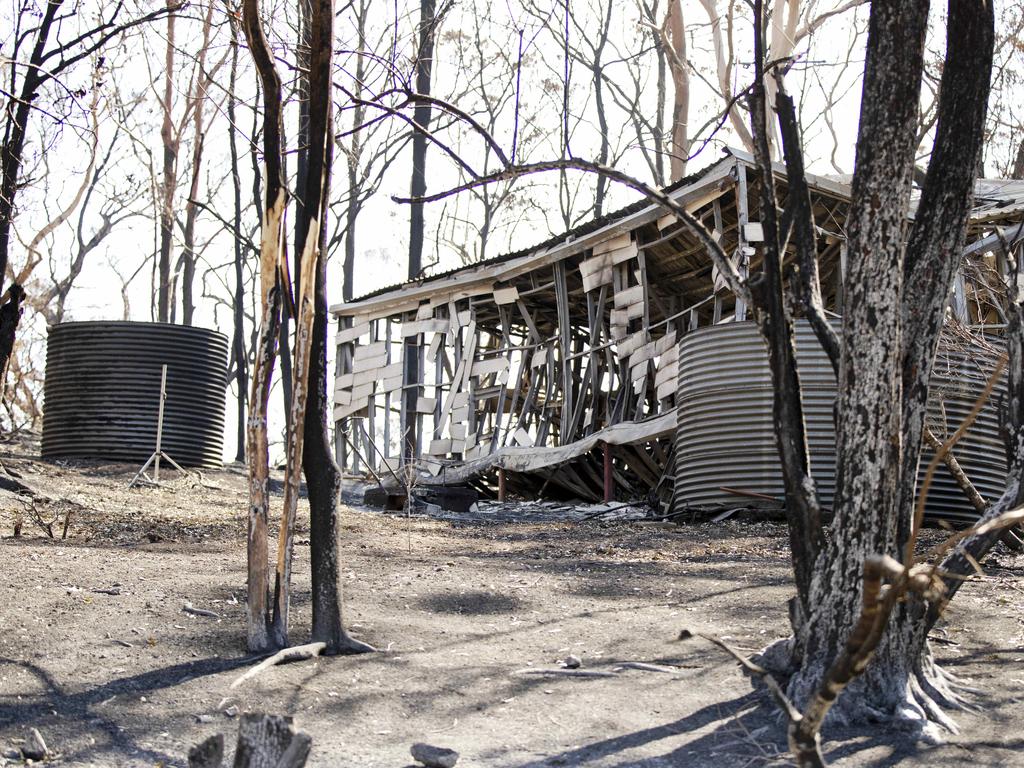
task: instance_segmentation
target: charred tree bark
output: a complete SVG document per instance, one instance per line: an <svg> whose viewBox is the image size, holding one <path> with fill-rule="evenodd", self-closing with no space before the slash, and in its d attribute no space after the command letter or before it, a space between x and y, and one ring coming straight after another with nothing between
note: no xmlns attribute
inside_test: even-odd
<svg viewBox="0 0 1024 768"><path fill-rule="evenodd" d="M994 18L991 4L974 0L954 0L949 7L946 59L940 85L936 135L919 205L907 247L903 269L905 286L901 303L904 340L902 365L904 457L901 474L901 510L912 510L932 370L953 280L961 262L967 219L973 204L975 183L980 166L994 45ZM904 512L899 522L898 543L904 546L911 536L912 516Z"/></svg>
<svg viewBox="0 0 1024 768"><path fill-rule="evenodd" d="M175 135L172 116L174 85L175 17L172 13L167 19L164 90L162 100L163 118L161 128L162 156L162 175L160 187L160 201L159 222L160 232L157 274L157 322L167 323L171 318L171 254L173 243L174 214L173 203L176 182L179 139Z"/></svg>
<svg viewBox="0 0 1024 768"><path fill-rule="evenodd" d="M786 238L777 215L775 181L766 129L767 109L764 66L765 54L763 26L755 25L755 76L752 88L752 135L756 160L761 172L759 180L762 225L765 237L763 267L759 279L752 287L755 316L767 347L769 364L773 379L773 420L783 474L792 559L797 588L797 599L792 616L798 642L795 657L802 658L802 632L812 608L809 601L815 565L824 545L820 504L810 471L810 464L797 364L793 322L787 311L783 273L784 242ZM763 12L761 0L755 0L755 18L761 18Z"/></svg>
<svg viewBox="0 0 1024 768"><path fill-rule="evenodd" d="M266 173L262 216L260 260L261 322L253 375L247 438L249 486L248 567L248 644L251 651L267 651L275 645L271 634L267 528L269 505L269 462L267 424L267 411L276 352L281 311L283 219L287 201L287 190L283 170L282 121L282 92L281 83L260 21L258 0L243 0L243 26L261 83L264 109L263 145Z"/></svg>
<svg viewBox="0 0 1024 768"><path fill-rule="evenodd" d="M833 660L839 656L860 610L864 559L874 555L897 556L897 511L901 496L898 475L892 468L901 466L901 378L901 321L902 261L916 140L915 132L928 10L928 0L878 0L873 3L869 24L861 113L850 211L847 223L848 243L847 303L843 321L843 350L838 401L836 489L831 539L817 561L806 602L813 608L807 622L797 628L796 647L803 653L789 690L798 708L804 705ZM895 709L904 696L892 683L871 692L871 707Z"/></svg>
<svg viewBox="0 0 1024 768"><path fill-rule="evenodd" d="M418 459L419 436L417 427L416 404L420 394L419 377L420 350L415 336L409 337L404 346L404 395L406 422L403 426L403 459L410 464ZM430 94L435 37L436 13L436 0L420 0L419 43L416 65L416 92L422 94ZM426 192L426 164L427 138L424 131L428 130L432 111L429 101L418 100L414 109L413 120L422 130L415 131L412 140L412 159L411 198L421 198ZM410 233L408 274L409 280L417 280L421 275L425 228L423 203L412 203L410 213Z"/></svg>
<svg viewBox="0 0 1024 768"><path fill-rule="evenodd" d="M308 22L308 81L305 89L308 96L307 166L302 193L304 204L298 214L296 251L302 254L301 275L312 268L315 272L312 297L302 296L301 329L309 322L308 380L305 387L307 399L303 428L305 449L302 460L310 504L310 535L312 582L312 641L326 643L326 653L355 652L373 649L347 636L342 623L342 604L339 583L338 529L338 502L341 485L340 471L334 460L328 429L330 402L328 394L327 344L328 312L327 292L326 219L329 207L330 170L333 158L333 103L331 89L334 0L312 0ZM301 390L297 383L293 396L298 399ZM315 259L313 266L306 259Z"/></svg>
<svg viewBox="0 0 1024 768"><path fill-rule="evenodd" d="M243 252L241 240L241 221L242 215L241 186L236 131L236 96L238 53L238 30L235 18L229 6L229 20L231 36L231 52L229 86L227 96L228 134L230 154L233 199L234 253L234 297L232 347L235 366L235 378L237 393L237 408L236 461L241 462L245 460L248 375L247 370L248 358L245 341L244 321L245 286L243 276Z"/></svg>

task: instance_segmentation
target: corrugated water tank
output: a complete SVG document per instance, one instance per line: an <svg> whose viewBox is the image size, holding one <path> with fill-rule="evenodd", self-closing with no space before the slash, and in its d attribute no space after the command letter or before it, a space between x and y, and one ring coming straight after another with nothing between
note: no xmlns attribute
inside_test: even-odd
<svg viewBox="0 0 1024 768"><path fill-rule="evenodd" d="M754 498L729 492L737 490L781 498L784 492L772 420L773 390L765 346L754 322L709 326L684 335L679 344L678 428L676 433L674 506L722 504L758 504ZM835 486L835 435L832 412L837 389L829 362L806 321L796 323L798 360L813 475L825 506L831 507ZM986 383L996 356L992 350L951 338L943 338L933 376L928 421L941 440L953 432L973 406ZM998 430L998 387L970 431L953 451L982 496L990 500L1001 494L1006 478L1005 452ZM977 518L961 490L943 465L938 468L925 508L928 516L968 520ZM926 448L922 458L921 478L933 452Z"/></svg>
<svg viewBox="0 0 1024 768"><path fill-rule="evenodd" d="M153 322L64 322L49 330L44 390L42 455L47 458L98 458L142 464L154 451L157 425L162 364L168 365L162 449L180 464L192 466L217 466L222 463L228 347L228 338L214 330Z"/></svg>

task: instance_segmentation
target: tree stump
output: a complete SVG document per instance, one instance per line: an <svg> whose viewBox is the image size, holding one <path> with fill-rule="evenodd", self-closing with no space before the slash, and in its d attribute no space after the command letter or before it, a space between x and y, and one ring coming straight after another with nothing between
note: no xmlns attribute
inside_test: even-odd
<svg viewBox="0 0 1024 768"><path fill-rule="evenodd" d="M241 718L233 768L304 768L311 750L312 739L309 735L294 729L292 717L260 714L245 714ZM188 768L221 768L224 754L224 737L220 733L210 737L191 749L188 756Z"/></svg>

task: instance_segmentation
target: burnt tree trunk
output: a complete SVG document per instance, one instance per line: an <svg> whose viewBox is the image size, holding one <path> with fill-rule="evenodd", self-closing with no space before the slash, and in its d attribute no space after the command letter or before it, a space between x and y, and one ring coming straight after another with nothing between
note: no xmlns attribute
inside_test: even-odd
<svg viewBox="0 0 1024 768"><path fill-rule="evenodd" d="M419 454L419 438L417 426L416 404L420 394L419 379L420 351L416 336L410 336L404 346L404 411L406 415L402 438L404 462L415 463ZM416 65L416 91L422 94L430 94L435 37L436 0L420 0L419 43ZM426 170L427 138L423 131L428 130L432 111L429 101L418 100L414 109L413 119L420 129L414 132L412 140L412 172L410 189L412 198L422 197L426 191ZM420 278L425 231L423 202L413 202L410 207L410 228L408 280Z"/></svg>
<svg viewBox="0 0 1024 768"><path fill-rule="evenodd" d="M287 189L283 171L282 120L282 86L262 27L258 0L242 0L243 26L261 84L263 100L263 148L266 173L261 213L260 280L261 319L254 366L247 424L247 448L249 485L247 609L249 650L257 652L269 650L274 644L271 629L268 556L269 464L267 413L281 317L283 220L287 201Z"/></svg>
<svg viewBox="0 0 1024 768"><path fill-rule="evenodd" d="M848 222L848 268L837 409L837 472L832 535L815 562L810 583L797 579L800 602L810 613L794 623L789 693L799 707L804 705L846 646L860 613L865 560L883 555L910 563L918 522L914 519L916 482L928 397L928 387L952 281L959 265L982 145L994 39L992 6L979 1L950 3L946 59L940 91L938 124L929 169L912 230L906 231L916 141L914 131L923 65L922 57L928 10L927 0L876 2L872 4L855 172ZM926 642L932 608L913 597L897 607L873 659L833 710L841 718L902 720L924 728L936 723L953 728L940 705L956 705L956 697L931 659ZM797 252L807 251L799 228L806 216L792 216ZM814 285L803 285L803 303L813 300ZM786 146L787 166L793 176L792 147ZM792 139L796 128L783 126L783 140Z"/></svg>
<svg viewBox="0 0 1024 768"><path fill-rule="evenodd" d="M310 6L308 74L308 147L302 210L298 213L298 238L295 251L306 258L312 253L316 259L308 376L308 397L303 427L305 444L303 463L310 505L310 549L312 580L312 640L326 643L326 653L373 650L349 637L343 628L339 580L338 535L338 503L341 485L340 471L334 459L327 425L331 410L328 393L327 346L328 314L327 289L326 219L329 207L330 170L333 157L333 105L331 89L333 25L334 17L333 0L314 0ZM317 246L309 249L309 238L316 238Z"/></svg>
<svg viewBox="0 0 1024 768"><path fill-rule="evenodd" d="M175 17L172 13L167 19L167 29L164 90L162 99L163 115L161 130L162 154L162 177L160 187L159 229L160 233L157 272L157 321L163 323L171 321L171 253L173 245L174 212L173 203L176 182L179 139L175 134L172 116L174 85Z"/></svg>
<svg viewBox="0 0 1024 768"><path fill-rule="evenodd" d="M237 393L237 423L235 460L242 463L245 459L248 378L247 372L248 360L245 341L244 322L245 285L243 275L243 251L241 239L241 221L242 215L241 186L236 131L236 93L238 58L238 28L236 18L229 14L231 38L231 53L229 85L227 96L228 134L230 154L233 201L234 253L234 297L232 347L235 366L235 378Z"/></svg>
<svg viewBox="0 0 1024 768"><path fill-rule="evenodd" d="M869 555L897 556L897 510L901 498L898 474L893 468L901 466L901 352L901 301L903 250L916 144L915 127L918 109L928 11L928 0L879 0L871 5L861 112L851 206L847 222L848 258L846 307L844 315L836 442L837 473L831 538L818 557L804 603L811 608L807 619L794 628L799 655L789 691L797 706L802 708L842 649L860 613L863 565ZM903 696L899 684L893 681L844 699L881 710L896 710Z"/></svg>

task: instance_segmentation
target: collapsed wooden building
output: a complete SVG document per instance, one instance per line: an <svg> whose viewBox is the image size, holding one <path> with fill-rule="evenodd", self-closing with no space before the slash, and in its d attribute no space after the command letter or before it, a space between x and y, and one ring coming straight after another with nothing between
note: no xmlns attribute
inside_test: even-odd
<svg viewBox="0 0 1024 768"><path fill-rule="evenodd" d="M338 461L350 472L370 472L388 482L411 476L420 485L469 485L482 492L589 500L646 498L668 507L773 499L779 470L765 415L770 407L761 346L746 307L731 294L701 245L684 224L647 200L642 201L525 250L382 290L331 309L337 320L338 368L334 408ZM996 353L981 332L998 330L1001 319L997 231L1016 224L1018 241L1024 206L1024 184L982 180L969 234L965 263L951 301L952 320L970 349L951 347L946 362L947 385L937 411L947 420L969 405ZM711 230L743 274L759 269L761 233L756 169L750 156L732 149L719 161L665 190ZM842 181L808 176L819 243L819 268L825 308L839 318L843 307L844 227L851 193ZM1002 484L995 408L988 409L964 464L982 474L983 492ZM722 370L726 390L704 389L702 407L686 400L701 375ZM827 453L832 419L819 429L810 428L812 448ZM403 435L416 434L410 475L401 474ZM682 366L679 353L701 335L706 334L699 353ZM808 387L815 388L813 342L800 359L808 368ZM957 488L947 488L947 505L966 505ZM815 472L831 472L827 459L816 457ZM758 384L749 393L737 395L736 382ZM698 439L683 433L683 424L698 424ZM703 329L729 331L720 343ZM785 173L776 168L781 195L785 195ZM729 343L738 356L727 361Z"/></svg>

